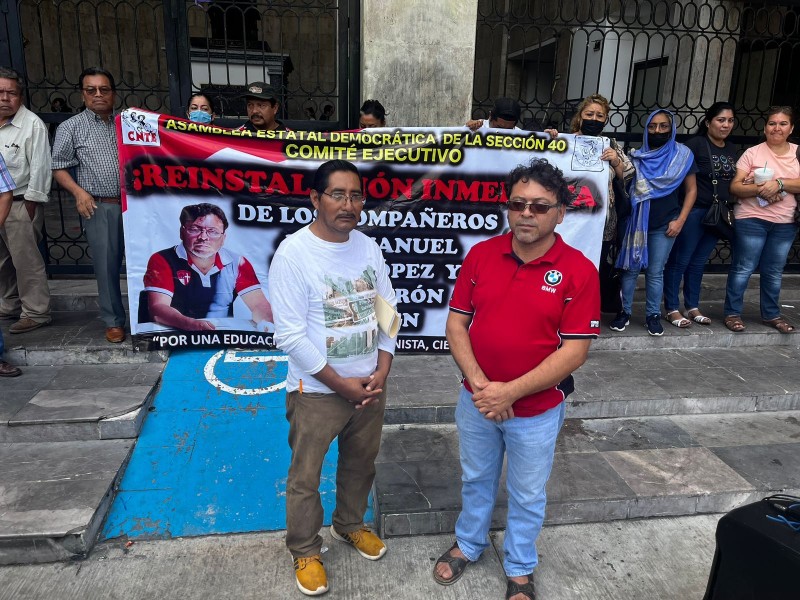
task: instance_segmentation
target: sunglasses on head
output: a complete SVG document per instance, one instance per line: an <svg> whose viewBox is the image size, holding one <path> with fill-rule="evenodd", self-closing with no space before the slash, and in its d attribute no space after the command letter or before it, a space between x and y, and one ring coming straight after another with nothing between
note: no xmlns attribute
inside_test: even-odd
<svg viewBox="0 0 800 600"><path fill-rule="evenodd" d="M535 203L531 202L529 203L519 200L510 200L506 202L508 209L517 212L522 212L527 208L531 210L531 212L542 215L546 214L550 209L557 208L559 204Z"/></svg>

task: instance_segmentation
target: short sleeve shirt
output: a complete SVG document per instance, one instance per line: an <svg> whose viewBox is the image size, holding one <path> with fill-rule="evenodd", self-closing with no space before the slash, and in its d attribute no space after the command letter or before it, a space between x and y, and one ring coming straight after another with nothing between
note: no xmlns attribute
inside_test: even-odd
<svg viewBox="0 0 800 600"><path fill-rule="evenodd" d="M710 143L704 135L698 135L688 140L685 145L692 151L698 169L697 176L697 196L694 207L699 208L710 208L713 198L713 189L712 180L716 173L717 187L717 192L721 200L726 202L730 201L729 187L736 173L737 152L735 146L727 140L723 149Z"/></svg>
<svg viewBox="0 0 800 600"><path fill-rule="evenodd" d="M470 250L461 267L450 304L450 310L472 317L469 334L474 355L483 372L490 380L506 382L517 378L532 370L559 348L564 339L593 339L599 335L600 306L598 273L594 265L579 251L566 244L557 233L554 245L539 259L524 264L514 253L512 247L512 234L508 233L479 243ZM519 399L513 405L515 415L522 417L537 415L560 404L574 388L572 375L556 386Z"/></svg>
<svg viewBox="0 0 800 600"><path fill-rule="evenodd" d="M150 258L144 278L145 291L160 293L172 298L172 305L178 304L182 308L181 312L195 318L227 317L236 295L242 296L261 287L251 263L246 259L222 248L215 258L215 264L209 272L204 274L193 264L183 245L179 245L154 254Z"/></svg>
<svg viewBox="0 0 800 600"><path fill-rule="evenodd" d="M800 177L800 164L797 159L797 145L790 143L788 152L780 156L775 154L765 142L749 148L742 155L737 163L737 169L752 177L756 169L761 168L767 163L774 171L776 178L794 179ZM756 197L740 198L735 210L735 219L757 218L774 223L781 223L786 224L794 222L795 208L797 204L795 194L785 193L780 201L761 207L758 202Z"/></svg>
<svg viewBox="0 0 800 600"><path fill-rule="evenodd" d="M57 170L75 168L75 182L88 193L97 197L120 197L120 179L115 122L113 118L103 119L89 109L85 109L59 125L53 145L52 154L52 169Z"/></svg>

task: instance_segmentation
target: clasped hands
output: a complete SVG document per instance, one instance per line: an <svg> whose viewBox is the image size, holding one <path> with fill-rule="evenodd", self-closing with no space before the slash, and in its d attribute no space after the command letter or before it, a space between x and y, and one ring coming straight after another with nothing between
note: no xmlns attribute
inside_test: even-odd
<svg viewBox="0 0 800 600"><path fill-rule="evenodd" d="M771 180L761 184L755 183L754 178L753 177L749 177L743 180L743 184L754 184L757 188L757 196L771 203L777 202L782 199L780 192L780 187L776 180Z"/></svg>
<svg viewBox="0 0 800 600"><path fill-rule="evenodd" d="M778 184L775 180L772 180L762 184L756 184L758 189L758 196L772 203L780 201L782 197L780 193L780 188Z"/></svg>
<svg viewBox="0 0 800 600"><path fill-rule="evenodd" d="M473 391L472 401L482 415L499 423L510 419L514 417L512 405L518 399L510 383L483 380L479 381L469 381Z"/></svg>
<svg viewBox="0 0 800 600"><path fill-rule="evenodd" d="M343 383L336 391L343 397L353 404L354 404L356 409L362 409L377 400L383 390L388 374L376 369L372 374L366 377L348 377L343 379Z"/></svg>

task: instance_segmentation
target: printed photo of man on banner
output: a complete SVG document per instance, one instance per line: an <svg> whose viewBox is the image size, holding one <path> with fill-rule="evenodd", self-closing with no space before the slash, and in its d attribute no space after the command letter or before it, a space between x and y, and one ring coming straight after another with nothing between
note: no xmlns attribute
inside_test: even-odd
<svg viewBox="0 0 800 600"><path fill-rule="evenodd" d="M273 315L267 292L269 264L281 240L314 220L309 194L311 177L321 163L338 157L357 164L367 200L357 229L376 240L386 258L402 318L397 351L448 352L444 332L449 298L464 256L475 243L507 230L504 178L510 167L539 156L556 165L573 184L576 198L557 232L597 264L607 208L609 178L606 163L599 158L607 142L603 138L563 135L554 140L528 132L485 130L470 132L465 128L373 129L351 132L284 131L256 132L232 130L131 108L117 119L126 247L126 258L132 334L139 340L152 341L159 347L272 347Z"/></svg>
<svg viewBox="0 0 800 600"><path fill-rule="evenodd" d="M188 331L205 331L230 326L230 320L234 317L233 304L236 297L241 297L257 330L267 331L272 329L272 311L250 261L223 247L229 222L223 209L209 203L184 206L180 215L180 244L157 252L150 257L144 279L144 297L139 300L138 320L143 329L145 323L153 323L170 328Z"/></svg>

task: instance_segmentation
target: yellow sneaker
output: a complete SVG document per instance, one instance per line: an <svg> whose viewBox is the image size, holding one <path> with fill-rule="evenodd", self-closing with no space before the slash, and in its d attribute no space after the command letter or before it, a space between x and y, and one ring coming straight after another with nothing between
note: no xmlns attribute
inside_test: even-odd
<svg viewBox="0 0 800 600"><path fill-rule="evenodd" d="M326 572L319 554L314 556L297 558L293 559L297 587L304 595L314 596L323 594L328 591L328 585Z"/></svg>
<svg viewBox="0 0 800 600"><path fill-rule="evenodd" d="M370 560L379 560L386 552L386 547L379 537L368 528L364 526L359 530L350 533L342 534L338 533L332 524L330 530L332 537L340 541L348 543L354 547L359 553L363 557Z"/></svg>

